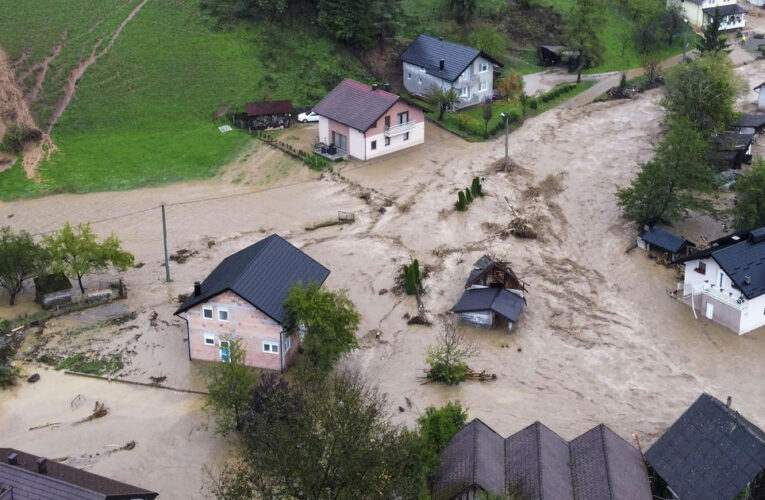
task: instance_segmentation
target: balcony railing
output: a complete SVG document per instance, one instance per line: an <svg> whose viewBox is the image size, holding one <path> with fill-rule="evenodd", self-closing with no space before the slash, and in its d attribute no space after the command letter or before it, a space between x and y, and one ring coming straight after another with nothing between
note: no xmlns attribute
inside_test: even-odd
<svg viewBox="0 0 765 500"><path fill-rule="evenodd" d="M404 123L392 126L387 127L384 132L385 137L389 137L402 134L414 129L416 122L412 121L409 121Z"/></svg>
<svg viewBox="0 0 765 500"><path fill-rule="evenodd" d="M688 298L691 294L696 295L703 294L716 299L738 310L745 310L748 306L747 300L742 296L740 291L727 289L721 290L715 285L706 283L694 285L686 284L680 282L677 286L678 291L682 291L684 298Z"/></svg>

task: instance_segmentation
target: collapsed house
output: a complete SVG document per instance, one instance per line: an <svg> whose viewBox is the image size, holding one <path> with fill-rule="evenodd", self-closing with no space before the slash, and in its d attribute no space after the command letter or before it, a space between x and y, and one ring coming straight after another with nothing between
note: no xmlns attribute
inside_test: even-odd
<svg viewBox="0 0 765 500"><path fill-rule="evenodd" d="M703 393L651 447L645 455L646 459L653 471L653 498L707 500L731 500L735 498L748 498L759 499L765 497L765 433L731 408L731 398L724 404L709 394ZM749 496L738 496L748 488Z"/></svg>
<svg viewBox="0 0 765 500"><path fill-rule="evenodd" d="M505 439L480 420L474 419L454 435L440 454L441 463L433 482L432 495L435 500L456 500L484 498L488 495L539 500L587 500L598 499L621 500L648 500L652 499L648 473L640 452L602 423L569 442L539 422L533 424Z"/></svg>
<svg viewBox="0 0 765 500"><path fill-rule="evenodd" d="M526 303L524 296L525 285L516 275L507 262L496 261L488 255L484 255L475 263L465 284L465 291L457 304L453 307L453 311L459 315L461 321L470 325L483 328L491 328L499 321L507 321L509 331L518 319L521 312Z"/></svg>

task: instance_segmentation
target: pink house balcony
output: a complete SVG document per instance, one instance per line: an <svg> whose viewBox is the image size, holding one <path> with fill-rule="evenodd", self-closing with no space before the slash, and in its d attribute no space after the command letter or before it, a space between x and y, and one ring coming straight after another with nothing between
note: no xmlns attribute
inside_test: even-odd
<svg viewBox="0 0 765 500"><path fill-rule="evenodd" d="M416 122L411 121L385 128L384 135L388 137L399 135L407 132L414 129Z"/></svg>

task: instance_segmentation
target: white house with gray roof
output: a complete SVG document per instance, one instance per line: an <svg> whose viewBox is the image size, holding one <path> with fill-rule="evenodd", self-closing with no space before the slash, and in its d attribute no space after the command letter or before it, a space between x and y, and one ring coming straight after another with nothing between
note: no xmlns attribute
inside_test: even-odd
<svg viewBox="0 0 765 500"><path fill-rule="evenodd" d="M480 50L425 35L419 35L407 48L400 57L403 67L403 85L410 94L425 95L435 86L445 89L455 88L461 101L453 107L457 109L481 103L493 96L494 71L503 65Z"/></svg>
<svg viewBox="0 0 765 500"><path fill-rule="evenodd" d="M692 254L674 261L685 264L684 282L678 284L678 292L682 292L682 299L694 309L694 313L723 325L741 335L765 325L765 227L754 230L735 234L713 241L707 249Z"/></svg>
<svg viewBox="0 0 765 500"><path fill-rule="evenodd" d="M745 15L747 11L738 4L736 0L669 0L669 4L679 6L685 17L692 26L698 28L702 28L714 17L715 11L718 7L723 18L720 28L721 31L743 29L745 25Z"/></svg>

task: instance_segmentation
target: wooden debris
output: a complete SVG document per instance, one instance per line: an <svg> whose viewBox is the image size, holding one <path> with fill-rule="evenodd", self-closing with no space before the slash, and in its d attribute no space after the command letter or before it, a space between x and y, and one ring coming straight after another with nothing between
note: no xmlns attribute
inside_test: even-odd
<svg viewBox="0 0 765 500"><path fill-rule="evenodd" d="M108 413L108 408L106 408L104 404L99 401L96 401L94 408L91 414L87 417L78 421L74 422L74 425L94 420L95 419L105 417Z"/></svg>
<svg viewBox="0 0 765 500"><path fill-rule="evenodd" d="M49 427L56 426L62 424L59 422L50 422L52 423L48 423L41 425L31 427L27 430L33 431L31 430L36 430Z"/></svg>
<svg viewBox="0 0 765 500"><path fill-rule="evenodd" d="M482 372L477 372L469 368L466 373L466 377L468 380L489 381L493 381L497 379L497 375L492 373L491 375L484 370L480 371Z"/></svg>
<svg viewBox="0 0 765 500"><path fill-rule="evenodd" d="M509 229L510 233L517 237L522 238L534 239L538 237L536 232L531 224L528 220L521 217L516 217L510 222Z"/></svg>

